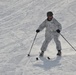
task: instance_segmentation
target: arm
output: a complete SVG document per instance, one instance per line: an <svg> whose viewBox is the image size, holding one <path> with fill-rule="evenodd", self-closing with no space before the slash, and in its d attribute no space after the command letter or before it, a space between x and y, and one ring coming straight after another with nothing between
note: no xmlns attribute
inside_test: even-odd
<svg viewBox="0 0 76 75"><path fill-rule="evenodd" d="M37 32L39 32L43 30L46 26L46 20L43 22L42 23L38 28L36 31Z"/></svg>
<svg viewBox="0 0 76 75"><path fill-rule="evenodd" d="M62 28L62 27L60 23L58 24L58 28L61 32Z"/></svg>
<svg viewBox="0 0 76 75"><path fill-rule="evenodd" d="M62 28L61 24L57 21L58 29L56 30L59 34L61 32Z"/></svg>

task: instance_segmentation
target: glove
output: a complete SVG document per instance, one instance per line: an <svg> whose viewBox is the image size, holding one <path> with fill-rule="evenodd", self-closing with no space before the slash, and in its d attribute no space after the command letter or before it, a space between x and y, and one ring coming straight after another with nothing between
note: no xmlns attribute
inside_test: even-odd
<svg viewBox="0 0 76 75"><path fill-rule="evenodd" d="M36 32L39 33L41 31L37 29Z"/></svg>
<svg viewBox="0 0 76 75"><path fill-rule="evenodd" d="M60 30L58 29L55 31L58 33L60 33Z"/></svg>

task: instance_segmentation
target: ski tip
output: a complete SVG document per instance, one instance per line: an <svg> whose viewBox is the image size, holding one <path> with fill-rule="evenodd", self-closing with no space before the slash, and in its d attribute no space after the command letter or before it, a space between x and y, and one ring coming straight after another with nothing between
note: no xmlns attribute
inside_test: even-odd
<svg viewBox="0 0 76 75"><path fill-rule="evenodd" d="M48 57L46 58L50 60L50 57Z"/></svg>
<svg viewBox="0 0 76 75"><path fill-rule="evenodd" d="M30 56L30 54L29 54L26 56Z"/></svg>
<svg viewBox="0 0 76 75"><path fill-rule="evenodd" d="M37 56L36 59L37 60L39 60Z"/></svg>

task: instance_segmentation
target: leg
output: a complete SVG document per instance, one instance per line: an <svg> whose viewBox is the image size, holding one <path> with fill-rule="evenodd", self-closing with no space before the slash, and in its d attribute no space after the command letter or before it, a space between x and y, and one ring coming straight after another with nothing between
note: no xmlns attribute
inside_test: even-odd
<svg viewBox="0 0 76 75"><path fill-rule="evenodd" d="M47 40L45 37L45 40L42 45L41 50L42 51L46 51L48 45L52 38L50 39L48 38Z"/></svg>
<svg viewBox="0 0 76 75"><path fill-rule="evenodd" d="M44 55L44 51L46 51L48 45L52 38L51 37L49 38L45 38L45 40L42 45L41 50L40 56L42 57Z"/></svg>
<svg viewBox="0 0 76 75"><path fill-rule="evenodd" d="M60 56L61 56L61 44L59 40L58 39L59 36L55 36L54 38L55 44L56 42L56 47L58 51L57 55Z"/></svg>
<svg viewBox="0 0 76 75"><path fill-rule="evenodd" d="M60 36L54 36L54 40L56 44L56 48L57 50L61 50L61 44L58 38Z"/></svg>

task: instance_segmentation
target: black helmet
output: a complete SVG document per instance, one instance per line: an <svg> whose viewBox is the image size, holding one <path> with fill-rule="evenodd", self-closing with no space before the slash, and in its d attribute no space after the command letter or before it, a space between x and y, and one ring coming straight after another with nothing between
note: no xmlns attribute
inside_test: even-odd
<svg viewBox="0 0 76 75"><path fill-rule="evenodd" d="M53 14L50 10L48 13L47 11L47 16L53 16Z"/></svg>

